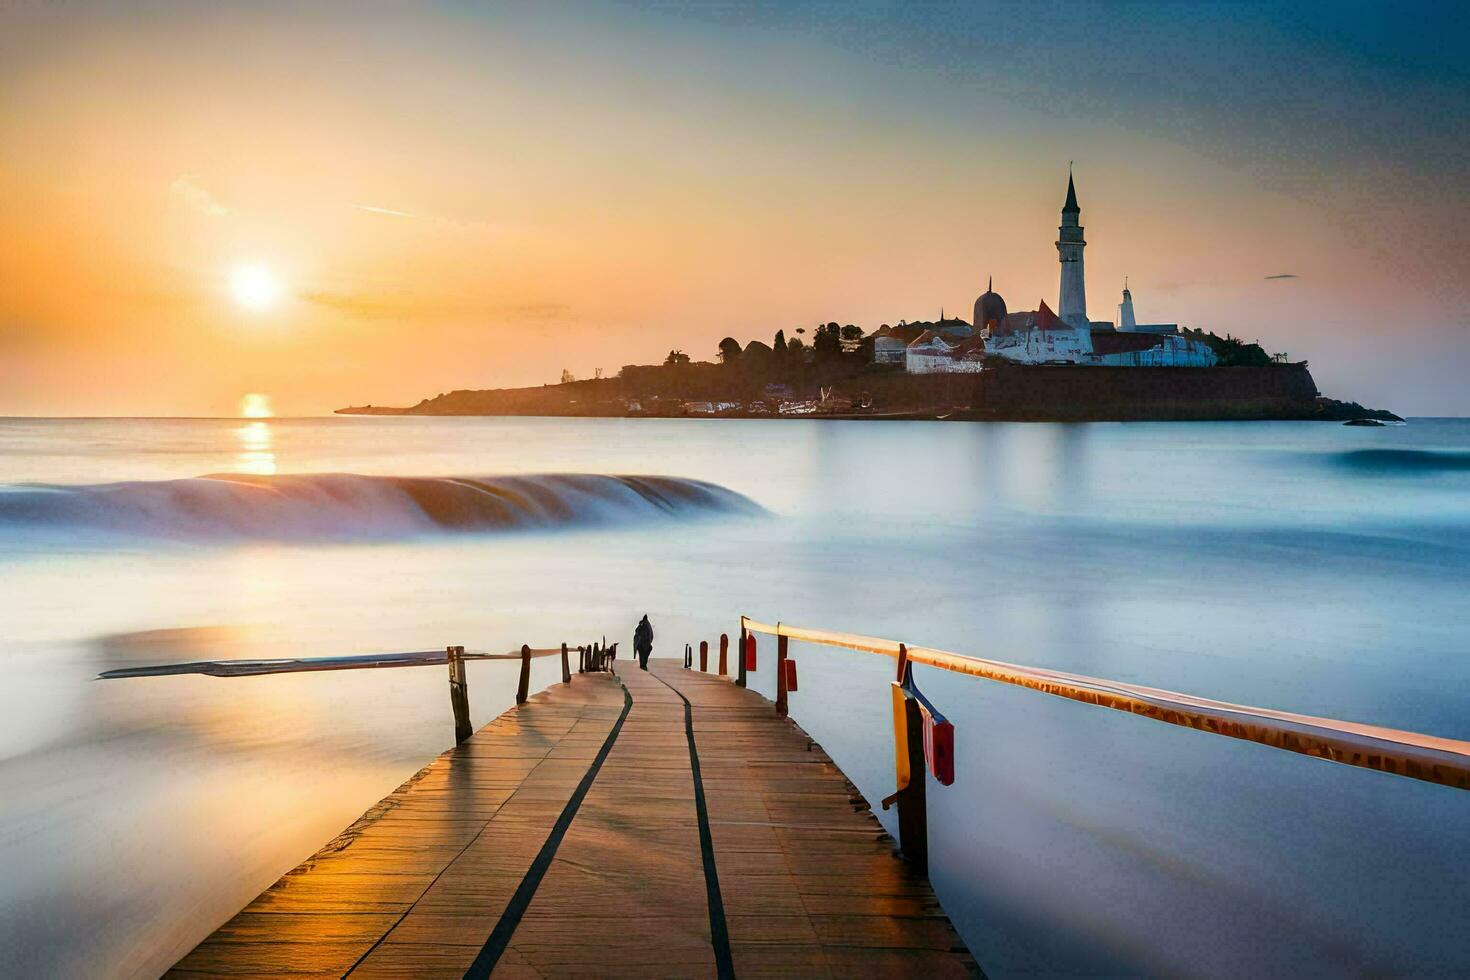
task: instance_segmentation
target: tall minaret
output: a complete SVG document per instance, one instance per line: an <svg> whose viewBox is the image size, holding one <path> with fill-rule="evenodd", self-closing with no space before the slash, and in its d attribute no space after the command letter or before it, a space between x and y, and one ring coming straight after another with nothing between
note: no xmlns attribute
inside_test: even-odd
<svg viewBox="0 0 1470 980"><path fill-rule="evenodd" d="M1066 202L1061 211L1061 223L1056 244L1061 265L1058 316L1073 326L1085 329L1089 326L1086 305L1083 263L1083 251L1085 244L1083 229L1079 223L1080 211L1070 170Z"/></svg>
<svg viewBox="0 0 1470 980"><path fill-rule="evenodd" d="M1125 284L1122 294L1122 302L1119 307L1119 321L1117 329L1122 332L1136 332L1137 324L1131 295L1125 276Z"/></svg>

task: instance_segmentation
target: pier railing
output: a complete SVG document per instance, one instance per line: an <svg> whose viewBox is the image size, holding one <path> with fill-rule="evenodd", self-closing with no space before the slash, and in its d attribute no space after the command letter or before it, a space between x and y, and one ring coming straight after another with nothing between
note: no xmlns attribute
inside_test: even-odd
<svg viewBox="0 0 1470 980"><path fill-rule="evenodd" d="M536 649L524 644L519 650L502 653L468 651L462 646L450 646L441 651L433 650L301 658L216 660L113 669L98 674L100 679L118 679L185 674L199 674L218 677L242 677L274 674L363 669L380 669L448 664L450 699L454 720L456 744L462 743L474 733L469 714L466 662L474 660L518 660L521 664L515 703L524 705L529 695L530 663L532 659L560 655L562 683L571 683L570 646L564 642L558 647ZM578 673L605 671L616 657L618 643L608 645L604 636L601 642L591 642L575 647L579 657Z"/></svg>
<svg viewBox="0 0 1470 980"><path fill-rule="evenodd" d="M914 664L1010 685L1226 737L1235 738L1344 765L1365 768L1463 790L1470 789L1470 742L1383 727L1226 702L1140 685L988 659L871 636L760 621L741 616L736 683L745 685L748 671L756 668L756 635L776 637L776 712L787 714L789 694L797 689L796 665L788 650L790 640L891 657L897 664L896 677L892 683L897 791L883 802L884 809L898 803L901 849L921 868L928 864L923 771L926 767L943 786L954 781L953 726L918 689L911 670Z"/></svg>

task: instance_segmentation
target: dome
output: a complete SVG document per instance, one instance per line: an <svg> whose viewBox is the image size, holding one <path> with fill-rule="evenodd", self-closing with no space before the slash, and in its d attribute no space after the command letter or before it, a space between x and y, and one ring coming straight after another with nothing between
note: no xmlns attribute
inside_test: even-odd
<svg viewBox="0 0 1470 980"><path fill-rule="evenodd" d="M976 300L974 307L974 330L978 335L989 324L993 330L1003 323L1007 314L1007 308L1003 298L992 290L993 280L988 285L987 291Z"/></svg>

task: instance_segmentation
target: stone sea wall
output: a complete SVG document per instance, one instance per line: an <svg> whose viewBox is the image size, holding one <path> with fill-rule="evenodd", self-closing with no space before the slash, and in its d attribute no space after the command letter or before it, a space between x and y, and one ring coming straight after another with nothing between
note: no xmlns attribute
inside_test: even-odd
<svg viewBox="0 0 1470 980"><path fill-rule="evenodd" d="M985 373L976 388L971 410L977 417L1074 420L1159 420L1286 419L1319 417L1322 410L1318 389L1305 363L1249 367L1205 368L1151 368L1076 366L1005 367Z"/></svg>
<svg viewBox="0 0 1470 980"><path fill-rule="evenodd" d="M1321 397L1305 363L1215 368L1149 368L1077 366L1019 366L1000 363L979 374L910 374L894 371L872 371L825 382L840 400L870 405L872 414L909 417L1038 421L1124 421L1304 419L1338 420L1368 416L1391 419L1397 416ZM682 399L731 401L746 404L762 396L759 380L701 364L711 370L652 373L646 378L620 378L516 389L454 391L406 408L356 407L338 411L356 414L619 416L627 414L627 399L640 399L641 414L682 415ZM793 384L795 397L815 398L817 384ZM763 396L771 407L781 399Z"/></svg>

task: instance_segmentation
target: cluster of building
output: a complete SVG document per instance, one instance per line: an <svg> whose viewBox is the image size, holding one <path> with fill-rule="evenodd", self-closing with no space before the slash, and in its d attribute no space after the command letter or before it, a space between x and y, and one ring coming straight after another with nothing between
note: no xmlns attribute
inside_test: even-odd
<svg viewBox="0 0 1470 980"><path fill-rule="evenodd" d="M1012 312L991 284L975 302L973 324L941 314L939 321L881 327L873 336L873 360L878 363L901 363L909 373L980 372L987 356L1028 364L1075 364L1141 367L1207 367L1216 364L1216 355L1208 345L1182 335L1177 324L1141 324L1136 321L1132 296L1125 282L1117 322L1090 320L1087 310L1083 259L1084 241L1074 182L1069 174L1066 200L1062 208L1057 247L1061 266L1058 311L1054 313L1043 300L1036 311Z"/></svg>
<svg viewBox="0 0 1470 980"><path fill-rule="evenodd" d="M837 394L832 387L822 387L817 398L801 398L794 395L791 385L770 382L763 389L764 396L747 402L715 400L701 400L687 401L676 398L624 399L622 405L625 415L685 416L797 416L848 412L858 409L867 410L872 407L871 397L865 393L860 401Z"/></svg>

